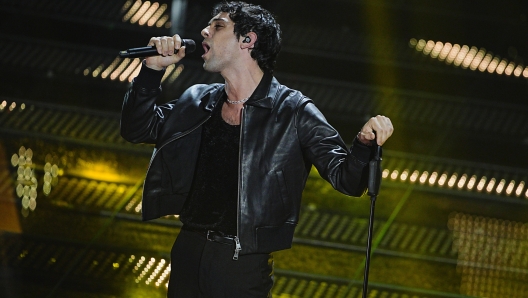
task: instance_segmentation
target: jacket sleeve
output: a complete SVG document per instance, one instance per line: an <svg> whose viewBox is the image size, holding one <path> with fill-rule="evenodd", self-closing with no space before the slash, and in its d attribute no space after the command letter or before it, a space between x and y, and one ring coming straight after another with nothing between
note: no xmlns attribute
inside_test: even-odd
<svg viewBox="0 0 528 298"><path fill-rule="evenodd" d="M345 194L358 197L364 194L366 190L368 181L368 165L371 153L371 148L354 139L352 147L348 148L338 133L327 121L311 100L305 99L301 104L296 116L296 122L298 134L303 151L305 155L316 168L321 176L331 184L333 188Z"/></svg>
<svg viewBox="0 0 528 298"><path fill-rule="evenodd" d="M165 71L159 71L153 70L142 65L140 73L133 81L125 95L121 115L120 128L121 136L126 140L133 143L155 143L159 135L159 131L166 117L166 113L170 111L171 105L167 104L162 106L157 106L156 101L159 97L161 93L161 88L160 83Z"/></svg>

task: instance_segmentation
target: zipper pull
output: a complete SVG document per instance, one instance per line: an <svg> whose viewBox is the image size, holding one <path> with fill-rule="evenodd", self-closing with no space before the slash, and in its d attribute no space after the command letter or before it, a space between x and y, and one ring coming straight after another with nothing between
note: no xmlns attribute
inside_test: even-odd
<svg viewBox="0 0 528 298"><path fill-rule="evenodd" d="M240 241L237 235L234 239L235 243L235 249L234 253L233 260L238 260L239 252L240 252L242 248L241 247Z"/></svg>

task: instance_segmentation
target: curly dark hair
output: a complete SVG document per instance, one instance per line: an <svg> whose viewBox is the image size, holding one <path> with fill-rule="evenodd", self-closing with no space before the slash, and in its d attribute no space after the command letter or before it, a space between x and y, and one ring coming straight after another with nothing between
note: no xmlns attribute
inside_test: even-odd
<svg viewBox="0 0 528 298"><path fill-rule="evenodd" d="M258 5L254 5L239 1L228 1L217 4L213 9L212 16L215 16L222 12L226 12L234 23L234 32L237 38L244 36L250 32L255 32L258 37L251 52L251 57L256 60L260 68L272 72L275 66L277 56L281 48L281 34L280 25L276 22L275 18L270 12Z"/></svg>

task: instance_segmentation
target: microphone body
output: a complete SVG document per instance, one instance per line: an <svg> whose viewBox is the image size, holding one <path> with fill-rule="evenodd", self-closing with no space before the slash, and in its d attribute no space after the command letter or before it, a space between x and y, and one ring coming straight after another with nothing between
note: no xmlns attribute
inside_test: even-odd
<svg viewBox="0 0 528 298"><path fill-rule="evenodd" d="M372 159L369 163L368 191L368 195L373 196L377 196L379 192L381 182L382 174L381 169L382 151L382 147L376 144L375 139L372 143L374 147L374 155Z"/></svg>
<svg viewBox="0 0 528 298"><path fill-rule="evenodd" d="M155 46L147 46L145 47L133 48L125 50L119 52L119 56L122 58L138 58L154 56L159 55ZM182 46L186 46L185 53L190 53L196 49L196 45L193 39L182 39ZM176 53L179 51L177 50L174 52Z"/></svg>

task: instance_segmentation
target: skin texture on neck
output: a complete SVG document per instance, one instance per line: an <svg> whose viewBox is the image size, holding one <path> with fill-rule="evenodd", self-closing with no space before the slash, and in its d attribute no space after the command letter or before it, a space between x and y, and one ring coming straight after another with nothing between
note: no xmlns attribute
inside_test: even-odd
<svg viewBox="0 0 528 298"><path fill-rule="evenodd" d="M225 89L229 99L232 100L241 100L246 98L250 96L256 88L261 80L263 76L263 72L258 66L255 68L249 68L241 69L220 74L225 78Z"/></svg>
<svg viewBox="0 0 528 298"><path fill-rule="evenodd" d="M246 99L254 92L261 80L264 74L256 62L250 57L252 61L250 61L246 64L250 67L243 67L226 70L221 73L225 80L225 88L228 98L233 101ZM232 125L240 125L241 119L241 111L243 108L243 104L231 104L224 102L222 109L222 118L228 123Z"/></svg>
<svg viewBox="0 0 528 298"><path fill-rule="evenodd" d="M211 19L207 27L202 30L203 42L205 52L202 57L204 60L204 70L212 72L219 72L225 80L225 90L230 101L238 101L248 98L256 89L264 74L257 61L251 57L251 51L258 37L254 32L250 32L244 36L237 37L234 31L234 24L227 13L222 12ZM222 116L227 123L234 125L240 124L240 117L243 104L234 104L224 103L222 110ZM249 37L249 42L243 42L246 37Z"/></svg>

